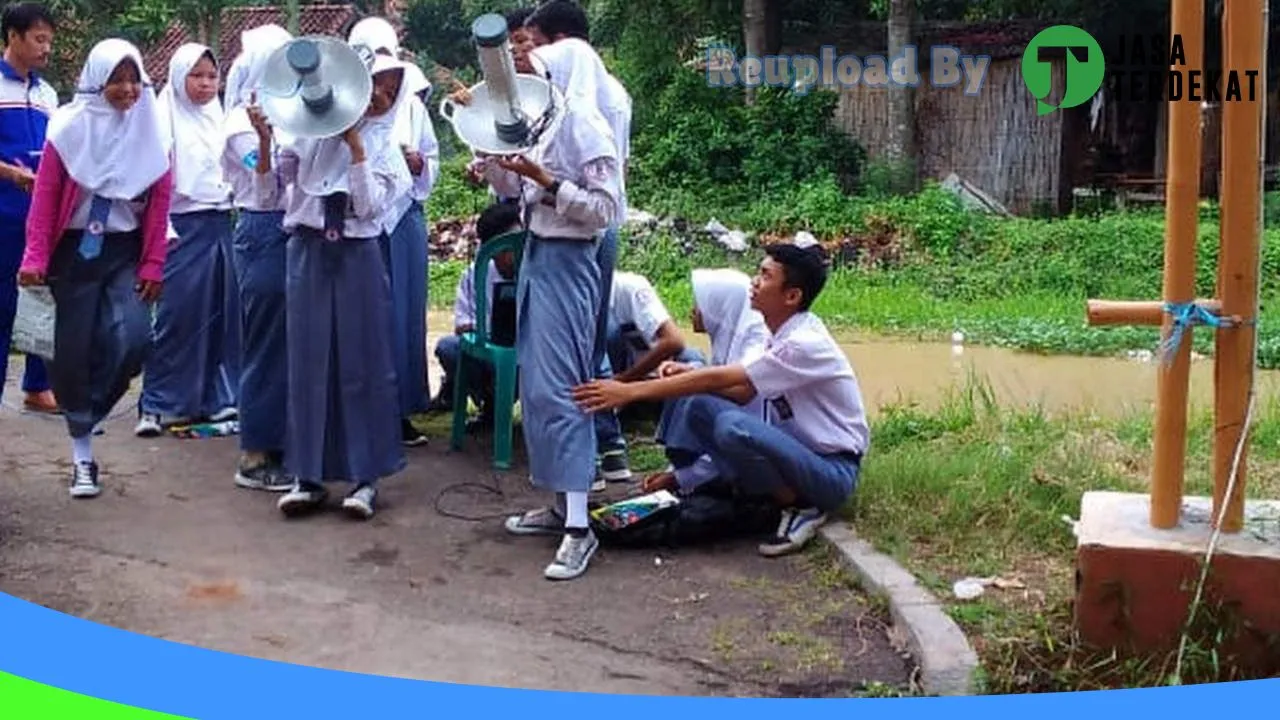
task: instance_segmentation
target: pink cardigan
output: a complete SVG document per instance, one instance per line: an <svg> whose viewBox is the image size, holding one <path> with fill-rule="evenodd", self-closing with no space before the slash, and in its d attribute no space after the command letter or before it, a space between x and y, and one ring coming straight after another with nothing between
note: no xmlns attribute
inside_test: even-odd
<svg viewBox="0 0 1280 720"><path fill-rule="evenodd" d="M80 199L80 187L71 177L53 145L45 142L34 186L32 201L26 224L26 245L21 267L21 271L45 274L57 244L66 230ZM172 173L170 169L150 187L141 223L143 244L138 271L138 279L161 282L167 250L168 217L172 193Z"/></svg>

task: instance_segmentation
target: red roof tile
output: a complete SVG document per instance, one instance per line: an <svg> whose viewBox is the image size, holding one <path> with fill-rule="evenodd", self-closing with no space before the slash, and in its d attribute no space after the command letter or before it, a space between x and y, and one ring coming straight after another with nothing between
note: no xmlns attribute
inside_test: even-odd
<svg viewBox="0 0 1280 720"><path fill-rule="evenodd" d="M219 63L223 76L240 51L240 36L243 31L271 23L287 27L286 8L261 6L225 8L222 13L220 32ZM300 7L299 22L299 34L342 36L359 15L353 4L305 4ZM167 80L169 60L179 47L187 42L198 41L198 33L189 32L187 28L175 21L156 44L145 52L144 60L147 72L158 89Z"/></svg>

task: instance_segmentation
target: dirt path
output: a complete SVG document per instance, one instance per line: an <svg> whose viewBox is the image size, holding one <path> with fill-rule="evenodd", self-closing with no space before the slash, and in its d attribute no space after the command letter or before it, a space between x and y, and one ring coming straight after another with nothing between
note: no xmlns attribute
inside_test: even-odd
<svg viewBox="0 0 1280 720"><path fill-rule="evenodd" d="M497 483L504 496L462 491L446 495L439 504L454 513L488 516L535 500L521 474L494 477L485 466L483 445L466 454L449 455L444 437L410 453L410 468L384 485L379 515L369 523L351 523L336 512L287 523L274 508L275 496L237 489L231 483L237 440L136 439L129 414L111 421L96 443L105 491L93 501L73 501L66 492L69 448L62 423L13 411L22 396L10 381L0 413L0 590L91 620L163 638L253 656L338 669L424 679L534 688L632 693L715 695L847 695L870 683L905 684L910 666L893 648L880 616L822 549L779 561L760 558L747 542L666 554L601 550L587 575L573 583L551 584L540 575L554 551L554 540L511 538L496 520L473 522L448 517L435 509L440 490L459 481Z"/></svg>

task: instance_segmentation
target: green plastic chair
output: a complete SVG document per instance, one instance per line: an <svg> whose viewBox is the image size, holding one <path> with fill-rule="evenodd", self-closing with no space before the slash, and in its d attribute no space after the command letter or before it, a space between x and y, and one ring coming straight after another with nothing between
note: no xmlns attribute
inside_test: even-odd
<svg viewBox="0 0 1280 720"><path fill-rule="evenodd" d="M455 371L451 448L456 451L462 448L465 437L468 405L467 374L467 357L488 362L493 367L495 381L493 467L504 470L510 469L512 452L513 411L516 400L517 362L516 348L490 343L488 327L489 308L486 289L490 262L494 257L504 252L514 252L516 272L518 280L526 233L523 229L495 238L481 245L475 257L473 287L476 322L473 330L460 336L460 350Z"/></svg>

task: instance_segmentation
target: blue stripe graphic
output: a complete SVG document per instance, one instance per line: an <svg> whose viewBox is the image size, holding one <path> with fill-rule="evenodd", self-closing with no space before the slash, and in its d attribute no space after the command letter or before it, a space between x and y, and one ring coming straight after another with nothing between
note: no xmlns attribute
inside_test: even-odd
<svg viewBox="0 0 1280 720"><path fill-rule="evenodd" d="M1162 712L1184 716L1217 714L1229 707L1275 707L1280 698L1280 680L1153 689L991 697L828 700L781 700L627 696L506 689L409 680L333 671L244 657L161 640L89 622L0 593L0 671L70 691L136 707L205 720L260 718L451 717L537 716L562 718L619 716L705 719L723 713L740 720L773 717L780 711L816 719L880 718L934 720L942 714L958 719L1029 715L1039 719L1130 714L1136 717ZM423 652L449 652L446 647Z"/></svg>

